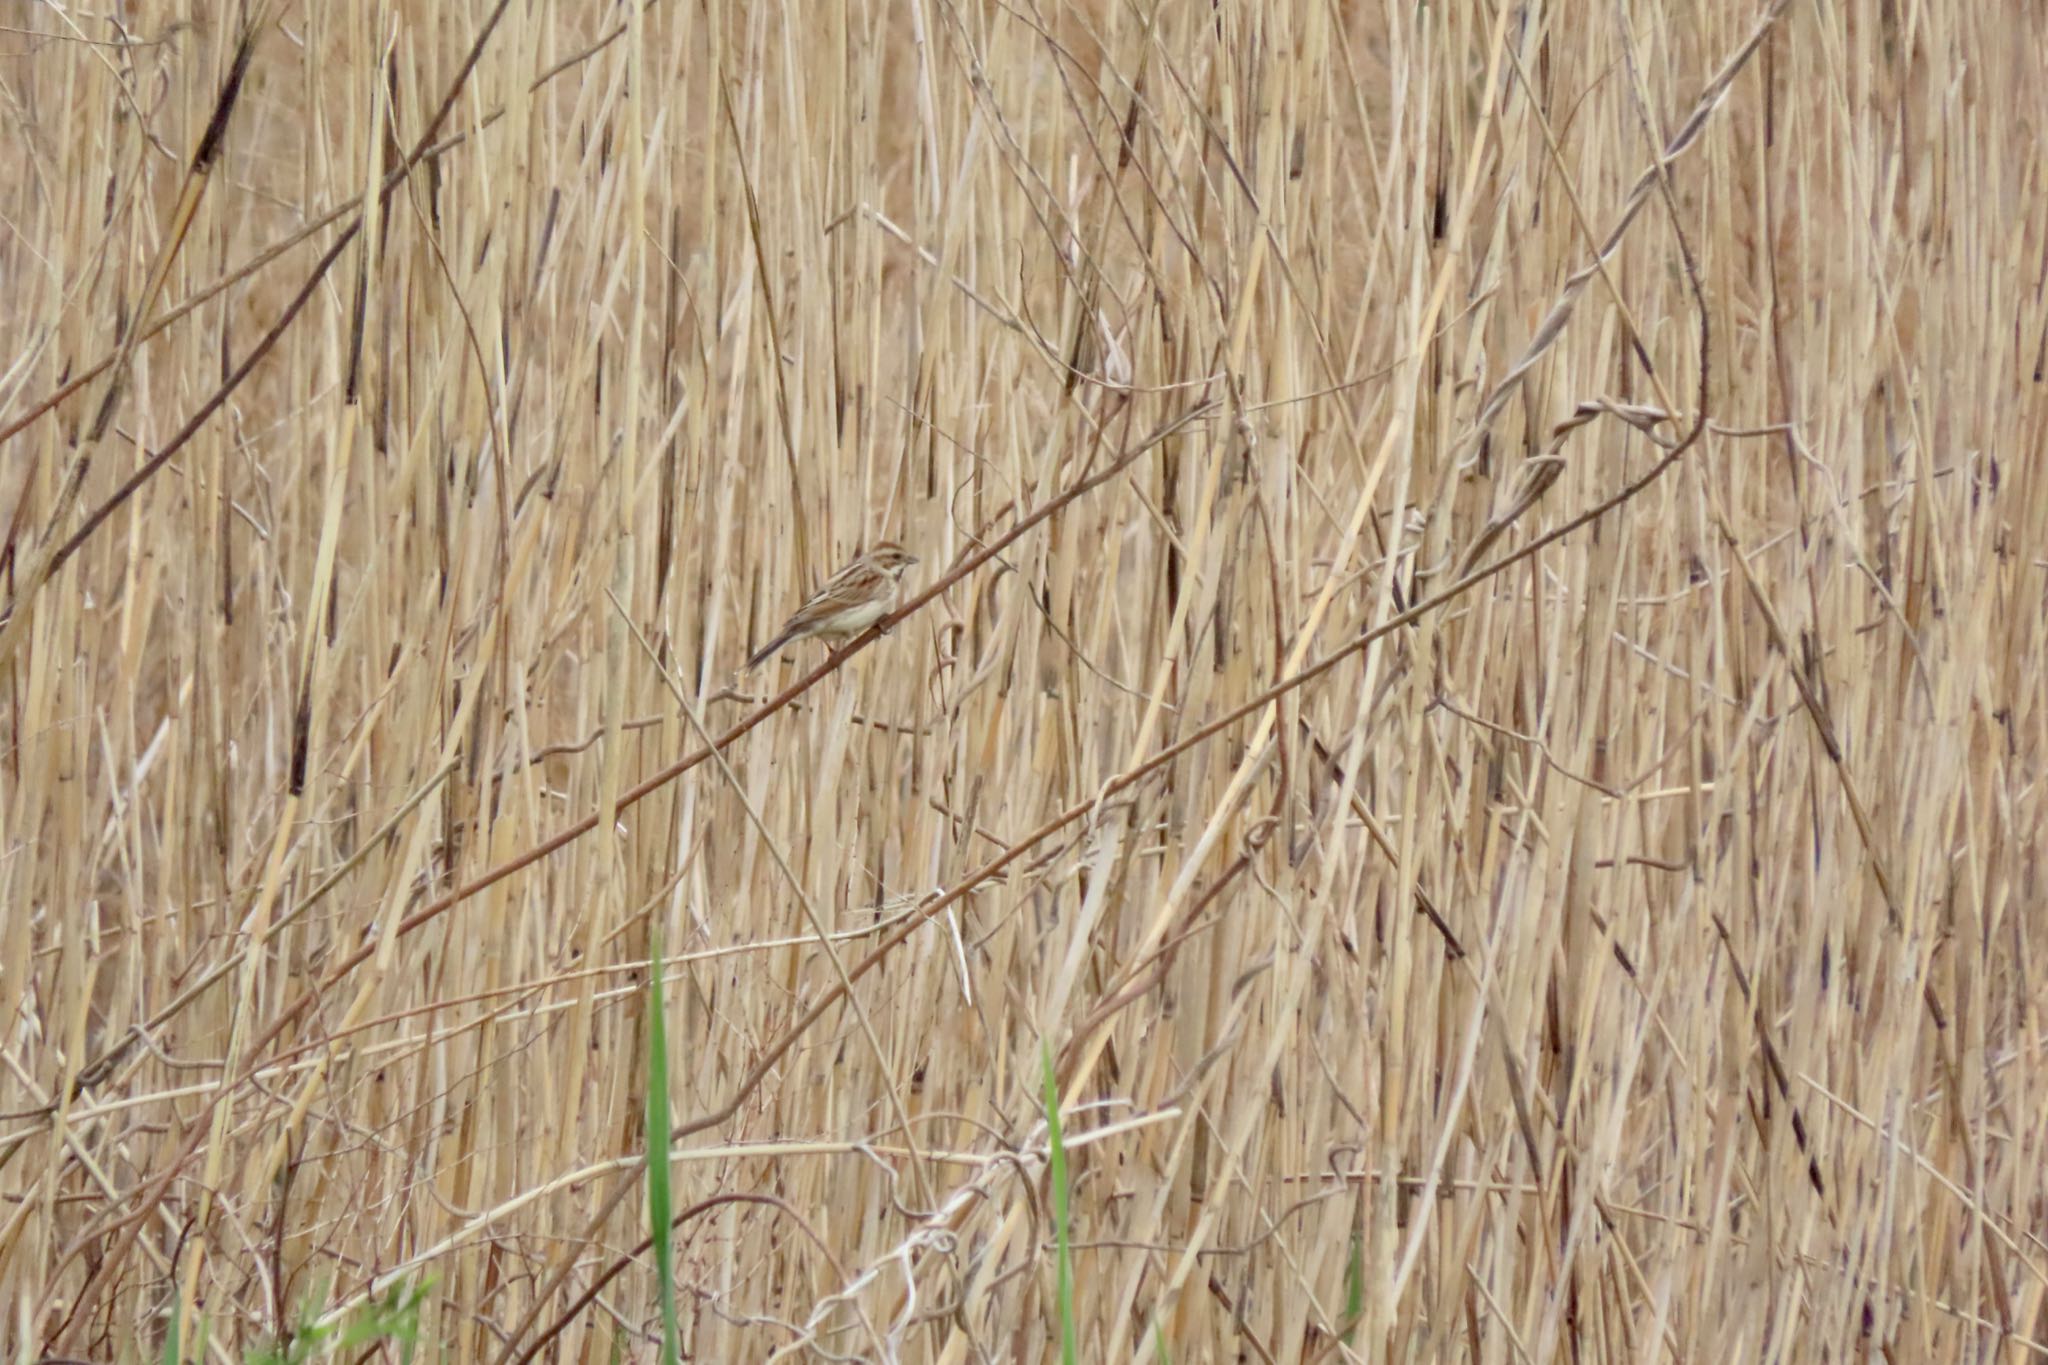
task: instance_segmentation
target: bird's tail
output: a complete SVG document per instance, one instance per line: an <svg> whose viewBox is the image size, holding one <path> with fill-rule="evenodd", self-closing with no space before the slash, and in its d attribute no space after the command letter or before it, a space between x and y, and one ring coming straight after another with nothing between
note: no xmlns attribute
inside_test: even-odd
<svg viewBox="0 0 2048 1365"><path fill-rule="evenodd" d="M746 662L745 669L750 671L756 668L776 653L794 637L795 632L786 630L774 638Z"/></svg>

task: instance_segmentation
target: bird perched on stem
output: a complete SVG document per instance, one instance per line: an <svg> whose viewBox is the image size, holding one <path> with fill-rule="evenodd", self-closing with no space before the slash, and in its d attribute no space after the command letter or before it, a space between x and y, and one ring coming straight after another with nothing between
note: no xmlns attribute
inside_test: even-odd
<svg viewBox="0 0 2048 1365"><path fill-rule="evenodd" d="M746 669L754 669L788 644L804 637L815 637L832 644L842 643L876 624L896 608L903 574L920 561L899 545L884 540L840 569L786 621L774 638L747 661Z"/></svg>

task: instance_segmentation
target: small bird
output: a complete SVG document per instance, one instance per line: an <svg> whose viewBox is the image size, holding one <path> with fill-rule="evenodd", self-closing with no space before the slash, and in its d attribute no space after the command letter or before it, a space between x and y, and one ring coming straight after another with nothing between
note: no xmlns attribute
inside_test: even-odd
<svg viewBox="0 0 2048 1365"><path fill-rule="evenodd" d="M792 641L813 636L837 645L857 635L887 616L898 604L901 576L920 561L899 545L884 540L840 569L786 621L775 637L747 661L746 668L751 671Z"/></svg>

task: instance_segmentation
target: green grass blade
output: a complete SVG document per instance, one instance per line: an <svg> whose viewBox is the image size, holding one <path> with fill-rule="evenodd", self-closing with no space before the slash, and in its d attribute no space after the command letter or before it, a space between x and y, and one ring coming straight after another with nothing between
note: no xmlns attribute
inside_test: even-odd
<svg viewBox="0 0 2048 1365"><path fill-rule="evenodd" d="M1057 1082L1049 1049L1042 1041L1041 1048L1045 1107L1049 1132L1049 1180L1053 1200L1057 1255L1057 1305L1061 1335L1061 1358L1063 1365L1074 1365L1078 1358L1075 1321L1070 1232L1070 1215L1066 1157L1060 1120Z"/></svg>
<svg viewBox="0 0 2048 1365"><path fill-rule="evenodd" d="M680 1337L674 1293L669 1150L671 1129L668 1102L668 1070L663 985L664 973L660 929L657 923L652 937L649 996L646 1126L648 1161L648 1215L659 1280L659 1296L663 1327L663 1361L670 1365L680 1360Z"/></svg>
<svg viewBox="0 0 2048 1365"><path fill-rule="evenodd" d="M169 1331L164 1343L161 1359L162 1365L180 1365L180 1313L178 1304L174 1301L173 1309L169 1321Z"/></svg>
<svg viewBox="0 0 2048 1365"><path fill-rule="evenodd" d="M1364 1247L1362 1233L1354 1229L1350 1238L1345 1277L1346 1292L1342 1339L1348 1345L1354 1343L1357 1326L1363 1317L1365 1293L1363 1258Z"/></svg>

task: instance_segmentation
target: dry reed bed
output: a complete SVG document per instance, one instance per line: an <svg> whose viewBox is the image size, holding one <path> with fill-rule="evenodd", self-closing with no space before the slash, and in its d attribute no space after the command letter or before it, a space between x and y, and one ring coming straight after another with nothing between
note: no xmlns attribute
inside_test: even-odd
<svg viewBox="0 0 2048 1365"><path fill-rule="evenodd" d="M0 184L0 568L0 1336L11 1358L157 1359L174 1320L227 1361L292 1319L433 1276L420 1324L435 1359L649 1358L658 1335L642 1208L646 965L657 924L667 945L679 1289L693 1359L1045 1360L1056 1354L1040 1049L1056 1057L1072 1151L1081 1357L1190 1360L1994 1360L2048 1355L2048 1096L2040 1054L2044 711L2042 19L2026 4L1410 6L956 6L271 6L204 177L188 178L239 38L168 5L14 10L0 67L11 151ZM736 681L736 661L858 543L887 533L916 550L932 601L779 709L759 704L815 670L818 646ZM1448 590L1655 470L1663 474L1573 534ZM717 762L677 763L749 717Z"/></svg>

